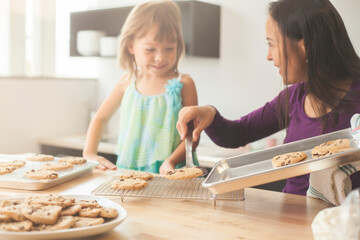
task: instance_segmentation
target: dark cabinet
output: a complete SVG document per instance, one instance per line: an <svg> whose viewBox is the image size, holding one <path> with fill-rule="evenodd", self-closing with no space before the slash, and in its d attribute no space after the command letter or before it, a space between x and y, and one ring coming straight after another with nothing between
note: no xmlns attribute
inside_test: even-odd
<svg viewBox="0 0 360 240"><path fill-rule="evenodd" d="M220 6L212 4L196 1L176 1L181 11L183 33L186 50L186 54L190 56L209 57L219 58L220 34ZM77 36L77 32L83 30L100 30L105 32L107 36L118 36L121 30L123 24L132 7L122 7L118 8L104 9L70 13L70 56L80 56L76 48Z"/></svg>

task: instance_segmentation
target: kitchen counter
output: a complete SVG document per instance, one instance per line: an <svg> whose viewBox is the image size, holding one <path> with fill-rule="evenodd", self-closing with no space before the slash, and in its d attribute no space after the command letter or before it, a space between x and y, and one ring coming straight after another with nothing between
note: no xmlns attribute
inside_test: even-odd
<svg viewBox="0 0 360 240"><path fill-rule="evenodd" d="M246 188L244 201L216 201L216 207L212 200L180 200L149 198L125 198L123 203L118 196L108 198L120 204L128 213L127 219L113 230L105 234L84 238L91 240L144 239L162 240L167 239L245 239L254 240L265 239L269 240L294 239L304 240L312 238L311 224L316 214L321 210L332 206L324 201L301 196L251 188ZM120 170L112 171L103 171L95 169L93 172L82 177L42 191L31 191L8 189L0 189L0 197L21 196L36 193L78 194L76 195L88 194L109 177L120 173Z"/></svg>
<svg viewBox="0 0 360 240"><path fill-rule="evenodd" d="M210 168L212 168L217 161L230 157L246 153L250 151L248 147L243 147L232 149L219 147L213 143L201 143L201 141L196 150L200 166ZM82 151L85 143L85 136L73 136L69 137L45 138L39 139L38 143L41 145L51 146L60 148L64 148L80 150ZM116 145L116 137L105 137L100 143L98 148L98 152L108 154L114 154ZM47 152L48 154L52 154L51 152Z"/></svg>

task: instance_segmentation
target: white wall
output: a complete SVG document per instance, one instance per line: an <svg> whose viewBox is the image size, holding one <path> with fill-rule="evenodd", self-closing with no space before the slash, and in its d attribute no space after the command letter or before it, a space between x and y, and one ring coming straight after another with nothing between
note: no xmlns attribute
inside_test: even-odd
<svg viewBox="0 0 360 240"><path fill-rule="evenodd" d="M94 107L96 96L96 81L87 79L62 79L12 78L0 78L0 153L12 153L39 152L39 147L37 143L37 139L46 137L67 136L81 134L85 133L89 122L90 110Z"/></svg>
<svg viewBox="0 0 360 240"><path fill-rule="evenodd" d="M207 0L207 2L221 5L221 35L220 58L216 59L212 58L186 57L180 67L180 71L191 74L196 83L200 105L211 104L217 107L222 114L230 119L236 119L263 105L277 95L282 88L281 79L272 63L266 60L267 48L265 36L265 23L267 16L267 6L270 0L258 0L254 1L242 0ZM343 17L345 23L356 50L360 53L360 13L360 0L332 0L333 3ZM123 73L117 65L115 60L103 59L99 61L100 77L100 87L99 102L110 92L112 87ZM119 2L112 0L103 0L98 2L98 7L114 7L119 6ZM118 116L115 116L109 125L109 132L116 134L118 127ZM202 141L209 142L208 138L203 136ZM130 2L124 0L125 4Z"/></svg>

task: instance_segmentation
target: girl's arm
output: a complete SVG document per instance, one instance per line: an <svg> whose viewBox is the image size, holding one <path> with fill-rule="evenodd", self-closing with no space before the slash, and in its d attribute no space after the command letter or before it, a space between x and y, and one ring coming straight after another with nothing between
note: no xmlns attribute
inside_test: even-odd
<svg viewBox="0 0 360 240"><path fill-rule="evenodd" d="M195 84L192 78L188 75L184 75L181 80L183 84L183 88L181 92L183 106L189 106L198 105L197 93ZM166 159L162 165L159 170L160 174L164 174L167 171L174 169L176 165L183 161L185 158L185 144L183 140L179 145L168 158L169 159ZM195 141L194 143L193 150L197 146L199 141Z"/></svg>
<svg viewBox="0 0 360 240"><path fill-rule="evenodd" d="M104 101L96 113L89 126L87 133L86 140L83 152L83 157L89 159L98 161L100 164L97 168L104 169L116 169L115 165L104 157L98 155L98 145L102 138L103 132L108 122L113 115L120 106L124 92L128 85L130 81L126 81L127 76L125 74L118 82L107 99Z"/></svg>

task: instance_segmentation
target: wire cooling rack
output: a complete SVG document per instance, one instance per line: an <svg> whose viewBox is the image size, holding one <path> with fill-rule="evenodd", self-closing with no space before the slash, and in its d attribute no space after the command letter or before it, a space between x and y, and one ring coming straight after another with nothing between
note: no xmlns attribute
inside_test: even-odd
<svg viewBox="0 0 360 240"><path fill-rule="evenodd" d="M148 186L140 190L122 189L115 189L111 188L111 183L117 179L117 176L113 176L92 191L92 193L96 195L111 196L120 196L122 201L124 200L124 197L142 197L157 198L180 199L210 200L244 200L244 191L243 189L232 192L225 193L216 195L211 193L208 189L202 187L202 183L204 180L204 178L197 178L186 180L173 180L167 179L163 177L154 176L154 179L148 181Z"/></svg>

